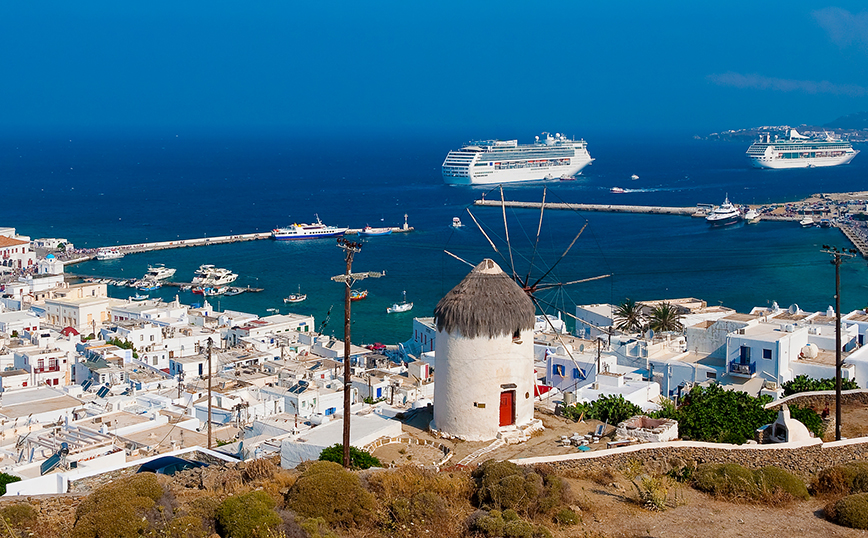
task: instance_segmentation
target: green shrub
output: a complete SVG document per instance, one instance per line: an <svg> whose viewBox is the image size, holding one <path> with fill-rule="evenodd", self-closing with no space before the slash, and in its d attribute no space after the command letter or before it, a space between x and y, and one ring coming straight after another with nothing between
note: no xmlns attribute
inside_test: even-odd
<svg viewBox="0 0 868 538"><path fill-rule="evenodd" d="M497 537L498 536L503 536L503 532L505 523L500 512L496 510L492 510L487 515L477 516L471 526L471 530L474 531L479 532L487 536Z"/></svg>
<svg viewBox="0 0 868 538"><path fill-rule="evenodd" d="M373 467L382 467L382 463L378 459L367 452L356 448L350 445L350 464L352 469L367 469ZM319 457L319 461L329 461L343 465L343 444L336 444L323 450Z"/></svg>
<svg viewBox="0 0 868 538"><path fill-rule="evenodd" d="M804 482L799 478L791 473L777 467L772 466L768 466L753 472L759 491L760 495L769 499L783 495L796 499L807 500L810 496Z"/></svg>
<svg viewBox="0 0 868 538"><path fill-rule="evenodd" d="M543 490L543 481L541 476L507 461L488 460L475 470L472 475L477 481L478 487L476 495L479 506L493 508L498 510L507 509L526 511Z"/></svg>
<svg viewBox="0 0 868 538"><path fill-rule="evenodd" d="M526 521L519 519L504 522L503 535L506 538L533 538L535 529L534 525Z"/></svg>
<svg viewBox="0 0 868 538"><path fill-rule="evenodd" d="M579 521L579 516L572 510L568 508L563 508L558 511L554 517L554 521L560 525L567 526L576 525Z"/></svg>
<svg viewBox="0 0 868 538"><path fill-rule="evenodd" d="M800 375L791 380L782 384L785 396L802 392L825 391L836 390L836 382L835 378L816 379L808 377L807 375ZM842 390L851 390L859 388L855 380L848 380L842 379Z"/></svg>
<svg viewBox="0 0 868 538"><path fill-rule="evenodd" d="M307 518L299 522L299 525L309 538L337 538L335 534L328 528L324 519L322 518Z"/></svg>
<svg viewBox="0 0 868 538"><path fill-rule="evenodd" d="M76 517L72 534L73 538L96 538L101 537L128 538L137 538L151 527L149 517L153 518L157 502L165 494L154 473L139 473L102 486L86 497L76 509Z"/></svg>
<svg viewBox="0 0 868 538"><path fill-rule="evenodd" d="M744 498L756 498L757 490L752 471L738 464L707 464L698 466L694 474L694 484L696 488L716 496L729 499Z"/></svg>
<svg viewBox="0 0 868 538"><path fill-rule="evenodd" d="M803 423L811 433L813 433L815 437L822 438L825 429L823 420L811 407L802 407L791 405L789 408L791 417Z"/></svg>
<svg viewBox="0 0 868 538"><path fill-rule="evenodd" d="M307 518L322 518L329 526L338 525L346 527L363 524L370 519L373 506L373 498L361 485L359 478L336 463L324 461L310 463L286 495L286 506L301 516Z"/></svg>
<svg viewBox="0 0 868 538"><path fill-rule="evenodd" d="M206 528L202 519L198 517L189 515L177 517L169 521L161 535L170 538L207 538L211 533Z"/></svg>
<svg viewBox="0 0 868 538"><path fill-rule="evenodd" d="M859 529L868 529L868 493L860 493L847 496L843 498L834 504L834 521L839 524L847 527Z"/></svg>
<svg viewBox="0 0 868 538"><path fill-rule="evenodd" d="M229 497L222 502L216 511L216 520L220 534L234 538L258 538L268 536L271 531L279 525L282 521L274 510L276 502L263 491L253 491L248 493Z"/></svg>
<svg viewBox="0 0 868 538"><path fill-rule="evenodd" d="M778 502L796 499L809 499L809 494L803 481L785 470L776 467L770 466L754 471L737 464L706 464L698 467L694 474L694 486L713 495L730 500L757 500L769 502Z"/></svg>
<svg viewBox="0 0 868 538"><path fill-rule="evenodd" d="M864 492L868 492L868 462L852 462L845 464L836 466L822 470L819 474L813 485L815 491L820 494L831 495L838 495Z"/></svg>
<svg viewBox="0 0 868 538"><path fill-rule="evenodd" d="M12 475L5 473L0 473L0 495L5 495L6 489L7 484L15 482L21 481L20 477Z"/></svg>
<svg viewBox="0 0 868 538"><path fill-rule="evenodd" d="M524 515L533 516L539 513L550 514L569 500L569 490L565 481L544 467L530 468L522 467L507 461L488 460L474 470L471 476L476 480L477 488L475 495L475 500L478 506L486 509L513 510Z"/></svg>
<svg viewBox="0 0 868 538"><path fill-rule="evenodd" d="M633 416L643 414L642 409L636 405L624 399L623 395L613 396L605 396L605 395L589 403L578 403L575 405L565 407L562 412L565 417L570 418L577 421L582 417L612 424L617 424L632 417Z"/></svg>
<svg viewBox="0 0 868 538"><path fill-rule="evenodd" d="M730 391L723 389L718 383L713 383L707 387L697 385L684 397L677 413L679 433L684 437L695 440L713 442L722 442L741 444L754 437L755 430L776 420L777 412L773 410L766 410L763 406L771 400L768 396L756 398L740 391Z"/></svg>

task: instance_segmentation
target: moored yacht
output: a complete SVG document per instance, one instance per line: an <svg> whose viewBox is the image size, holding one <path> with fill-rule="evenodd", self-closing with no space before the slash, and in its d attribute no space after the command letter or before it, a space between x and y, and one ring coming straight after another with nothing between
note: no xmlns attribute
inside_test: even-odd
<svg viewBox="0 0 868 538"><path fill-rule="evenodd" d="M723 204L714 208L712 212L706 216L707 223L714 227L718 227L730 225L739 222L742 218L741 211L729 201L727 196Z"/></svg>
<svg viewBox="0 0 868 538"><path fill-rule="evenodd" d="M174 275L177 269L172 268L167 268L162 264L158 264L154 266L149 265L147 272L142 279L155 281L168 279Z"/></svg>
<svg viewBox="0 0 868 538"><path fill-rule="evenodd" d="M217 268L213 265L203 265L195 271L195 275L191 284L202 287L214 287L223 286L232 283L238 278L237 274L233 273L227 269Z"/></svg>

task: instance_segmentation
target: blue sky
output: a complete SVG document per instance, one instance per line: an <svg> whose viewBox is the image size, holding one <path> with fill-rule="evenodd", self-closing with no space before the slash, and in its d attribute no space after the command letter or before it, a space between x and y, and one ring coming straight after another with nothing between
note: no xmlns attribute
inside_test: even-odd
<svg viewBox="0 0 868 538"><path fill-rule="evenodd" d="M8 132L24 129L276 129L297 132L325 130L449 130L510 131L505 136L551 129L551 125L565 125L576 131L652 127L705 133L724 129L774 124L824 123L848 113L868 110L868 6L863 2L650 2L644 1L438 2L289 2L153 1L137 3L95 0L88 2L6 2L0 5L1 130Z"/></svg>

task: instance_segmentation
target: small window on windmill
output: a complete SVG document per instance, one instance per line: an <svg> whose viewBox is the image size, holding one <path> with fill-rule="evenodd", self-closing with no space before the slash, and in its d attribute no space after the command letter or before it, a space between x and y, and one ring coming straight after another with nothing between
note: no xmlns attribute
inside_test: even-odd
<svg viewBox="0 0 868 538"><path fill-rule="evenodd" d="M512 336L513 343L517 344L521 344L522 342L521 340L520 329L516 329Z"/></svg>

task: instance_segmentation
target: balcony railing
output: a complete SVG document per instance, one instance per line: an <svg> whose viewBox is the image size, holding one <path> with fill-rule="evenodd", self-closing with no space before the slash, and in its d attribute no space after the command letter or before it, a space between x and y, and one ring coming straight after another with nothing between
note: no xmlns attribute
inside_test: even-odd
<svg viewBox="0 0 868 538"><path fill-rule="evenodd" d="M752 362L748 364L744 364L736 362L732 362L734 363L730 363L730 372L734 374L749 375L754 375L756 372L756 362Z"/></svg>

